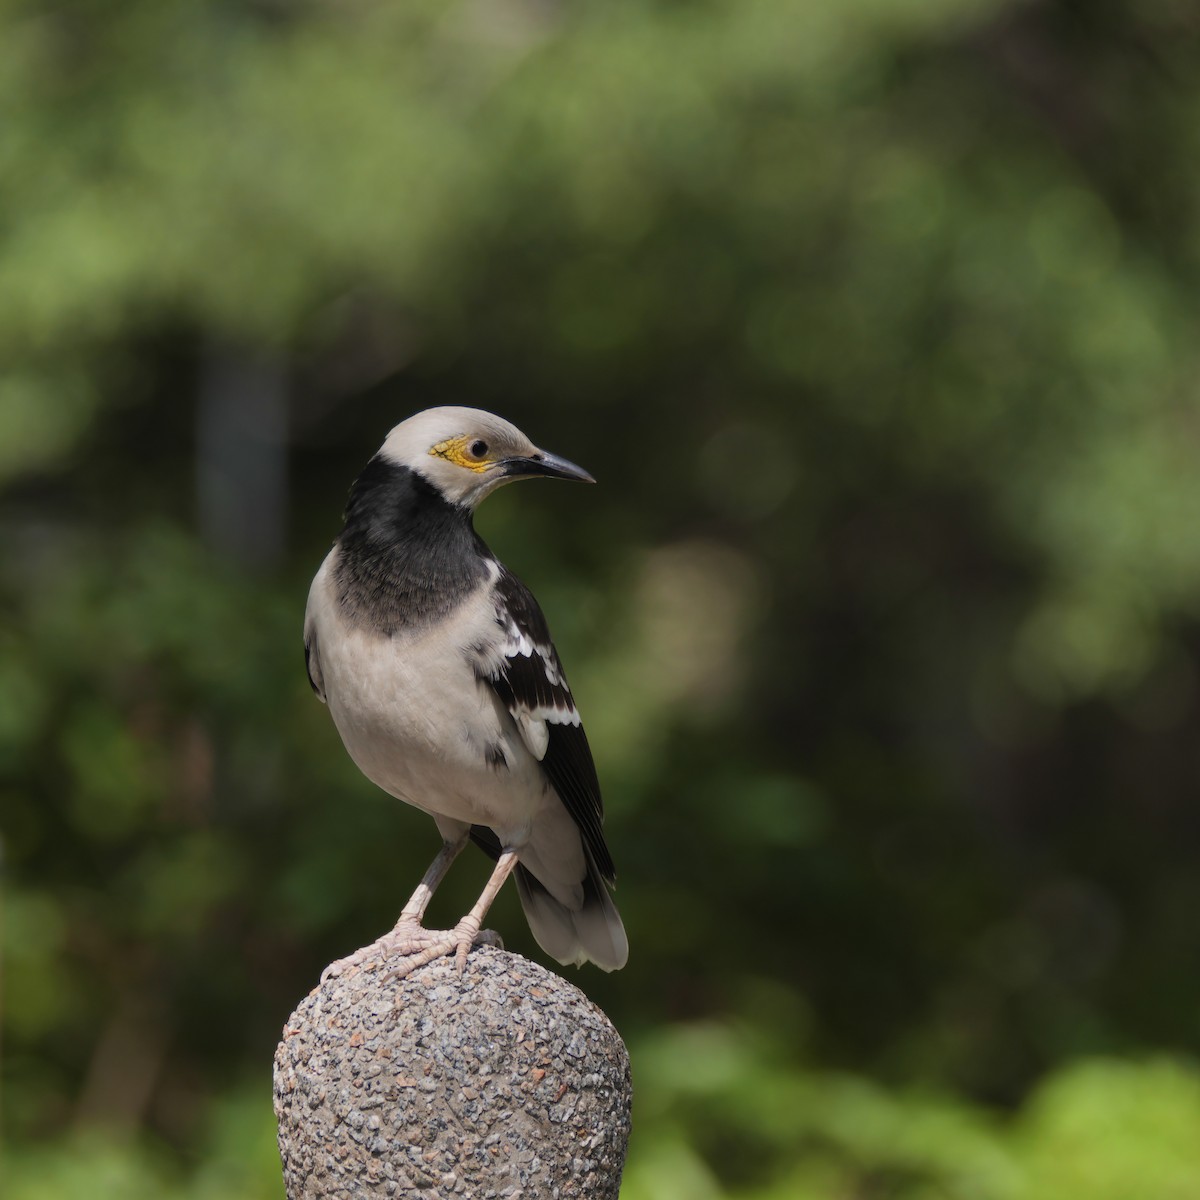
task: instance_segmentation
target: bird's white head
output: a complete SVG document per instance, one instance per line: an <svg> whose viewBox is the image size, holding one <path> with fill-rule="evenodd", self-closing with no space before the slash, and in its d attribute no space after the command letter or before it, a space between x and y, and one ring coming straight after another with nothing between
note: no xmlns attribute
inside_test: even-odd
<svg viewBox="0 0 1200 1200"><path fill-rule="evenodd" d="M451 503L471 510L494 489L515 479L541 476L595 482L585 470L566 460L537 448L521 431L508 422L486 411L464 407L439 407L420 412L390 430L379 455L421 475Z"/></svg>

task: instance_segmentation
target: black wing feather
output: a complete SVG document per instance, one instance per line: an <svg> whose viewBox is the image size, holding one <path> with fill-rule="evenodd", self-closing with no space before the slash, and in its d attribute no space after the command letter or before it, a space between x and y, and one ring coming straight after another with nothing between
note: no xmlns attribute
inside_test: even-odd
<svg viewBox="0 0 1200 1200"><path fill-rule="evenodd" d="M307 677L313 691L322 702L326 702L318 647L315 629L307 630L304 642L305 662Z"/></svg>
<svg viewBox="0 0 1200 1200"><path fill-rule="evenodd" d="M495 588L498 626L510 637L509 651L497 672L483 676L515 718L537 710L551 710L561 714L562 720L547 719L548 745L540 765L580 830L601 877L612 883L615 869L602 833L603 803L591 751L542 611L529 589L503 566ZM532 654L521 654L516 646L522 637L534 648Z"/></svg>

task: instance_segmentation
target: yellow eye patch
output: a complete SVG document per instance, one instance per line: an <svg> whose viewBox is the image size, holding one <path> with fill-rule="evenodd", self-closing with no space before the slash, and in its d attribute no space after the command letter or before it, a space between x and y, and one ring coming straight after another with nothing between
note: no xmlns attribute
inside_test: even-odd
<svg viewBox="0 0 1200 1200"><path fill-rule="evenodd" d="M485 471L494 461L488 457L488 446L480 438L461 435L456 437L442 441L431 448L429 453L465 468L478 472ZM476 454L471 451L482 446L482 454Z"/></svg>

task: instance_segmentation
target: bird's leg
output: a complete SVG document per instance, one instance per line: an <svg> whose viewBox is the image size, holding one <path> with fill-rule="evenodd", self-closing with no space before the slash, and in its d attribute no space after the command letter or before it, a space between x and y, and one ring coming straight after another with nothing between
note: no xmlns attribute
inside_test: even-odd
<svg viewBox="0 0 1200 1200"><path fill-rule="evenodd" d="M479 943L501 945L498 936L491 931L481 931L482 921L505 881L517 863L516 851L505 850L500 856L491 876L478 900L467 915L463 917L454 929L437 934L436 938L390 973L386 980L402 979L419 967L439 957L454 952L460 975L465 969L467 956L472 945ZM427 936L431 932L422 930Z"/></svg>
<svg viewBox="0 0 1200 1200"><path fill-rule="evenodd" d="M483 920L507 878L517 864L517 857L515 851L507 850L501 853L496 866L480 897L470 911L459 923L455 931L458 935L456 959L460 975L465 970L468 951L476 940L482 936L481 929ZM492 935L498 943L498 935Z"/></svg>
<svg viewBox="0 0 1200 1200"><path fill-rule="evenodd" d="M436 889L444 878L453 862L467 843L469 835L464 834L454 840L446 840L412 895L404 907L392 932L397 935L403 931L422 936L427 933L421 925L425 912Z"/></svg>
<svg viewBox="0 0 1200 1200"><path fill-rule="evenodd" d="M453 862L467 843L469 835L465 833L454 839L445 839L441 848L403 909L394 928L370 945L332 963L322 972L321 981L341 974L350 968L360 966L378 947L388 954L413 955L445 935L441 931L426 931L421 924L422 919L435 890L444 878Z"/></svg>

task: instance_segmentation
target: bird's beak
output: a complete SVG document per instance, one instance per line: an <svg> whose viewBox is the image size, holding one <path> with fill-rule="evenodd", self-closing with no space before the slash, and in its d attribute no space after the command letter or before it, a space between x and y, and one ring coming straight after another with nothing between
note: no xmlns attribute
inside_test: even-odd
<svg viewBox="0 0 1200 1200"><path fill-rule="evenodd" d="M541 476L595 483L594 479L586 470L563 458L541 451L535 451L532 455L515 457L503 460L502 466L505 477Z"/></svg>

